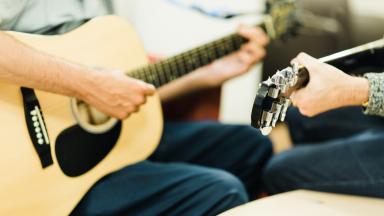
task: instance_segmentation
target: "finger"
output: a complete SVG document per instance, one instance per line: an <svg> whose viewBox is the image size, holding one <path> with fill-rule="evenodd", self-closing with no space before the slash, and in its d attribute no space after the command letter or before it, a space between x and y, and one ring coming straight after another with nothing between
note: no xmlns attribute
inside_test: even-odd
<svg viewBox="0 0 384 216"><path fill-rule="evenodd" d="M141 87L141 90L142 88L144 94L147 95L153 95L156 90L154 86L152 85L139 80L138 83Z"/></svg>
<svg viewBox="0 0 384 216"><path fill-rule="evenodd" d="M129 116L129 113L122 111L116 112L110 111L112 112L106 112L107 115L120 120L123 120Z"/></svg>
<svg viewBox="0 0 384 216"><path fill-rule="evenodd" d="M145 94L148 95L153 95L155 93L156 89L152 84L146 84L146 89Z"/></svg>
<svg viewBox="0 0 384 216"><path fill-rule="evenodd" d="M245 51L252 55L252 57L254 58L254 62L255 61L259 60L265 56L266 52L264 48L259 46L258 44L254 43L248 43L250 44L243 45L241 49L243 51Z"/></svg>
<svg viewBox="0 0 384 216"><path fill-rule="evenodd" d="M239 52L237 55L240 62L241 63L248 65L249 65L253 63L253 59L252 55L247 52L246 52L242 51L244 52Z"/></svg>
<svg viewBox="0 0 384 216"><path fill-rule="evenodd" d="M137 95L134 99L132 99L135 105L139 106L145 104L146 102L146 97L141 95ZM127 106L131 104L129 103L127 103Z"/></svg>
<svg viewBox="0 0 384 216"><path fill-rule="evenodd" d="M239 34L244 37L251 41L255 42L262 46L264 46L268 44L269 43L269 39L267 35L264 32L264 31L259 28L249 27L244 26L240 26L239 30Z"/></svg>

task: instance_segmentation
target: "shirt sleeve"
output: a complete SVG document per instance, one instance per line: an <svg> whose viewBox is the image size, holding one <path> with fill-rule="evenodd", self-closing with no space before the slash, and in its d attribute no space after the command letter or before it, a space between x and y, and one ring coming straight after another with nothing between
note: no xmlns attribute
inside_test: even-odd
<svg viewBox="0 0 384 216"><path fill-rule="evenodd" d="M363 76L368 79L370 87L369 88L370 92L369 93L369 100L368 105L364 111L365 114L370 115L374 115L383 116L384 118L384 73L368 73Z"/></svg>

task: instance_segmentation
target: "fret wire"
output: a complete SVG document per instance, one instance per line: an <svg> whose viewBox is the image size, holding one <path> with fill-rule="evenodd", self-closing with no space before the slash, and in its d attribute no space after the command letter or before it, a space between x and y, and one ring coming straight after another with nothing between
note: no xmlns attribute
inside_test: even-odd
<svg viewBox="0 0 384 216"><path fill-rule="evenodd" d="M189 53L185 53L185 59L187 59L186 62L187 71L193 71L194 69L193 63L195 60L195 58L188 52Z"/></svg>
<svg viewBox="0 0 384 216"><path fill-rule="evenodd" d="M147 71L147 67L143 67L145 68L141 68L140 72L140 76L144 79L141 80L145 80L143 81L153 84L153 81L149 75L146 71Z"/></svg>
<svg viewBox="0 0 384 216"><path fill-rule="evenodd" d="M149 65L146 69L147 74L151 77L151 80L153 80L153 84L157 87L160 87L161 86L161 82L159 77L158 74L156 74L157 71L155 70L153 65Z"/></svg>
<svg viewBox="0 0 384 216"><path fill-rule="evenodd" d="M188 52L187 59L188 57L187 66L188 71L194 71L199 65L198 60L198 56L193 54L191 51L189 54Z"/></svg>
<svg viewBox="0 0 384 216"><path fill-rule="evenodd" d="M172 81L176 79L177 77L178 79L178 76L174 74L174 70L173 72L170 66L170 64L172 64L171 62L167 60L168 61L164 61L163 63L163 67L167 74L169 78L168 77L169 81Z"/></svg>
<svg viewBox="0 0 384 216"><path fill-rule="evenodd" d="M182 55L178 55L176 58L177 66L179 74L184 75L186 72L184 62L182 58Z"/></svg>
<svg viewBox="0 0 384 216"><path fill-rule="evenodd" d="M209 61L207 53L204 51L206 51L206 47L204 46L201 47L197 50L201 53L202 61L203 65L205 65L209 63Z"/></svg>
<svg viewBox="0 0 384 216"><path fill-rule="evenodd" d="M182 61L183 59L184 70L184 74L191 72L190 68L189 67L189 60L190 60L188 52L183 53L181 56Z"/></svg>
<svg viewBox="0 0 384 216"><path fill-rule="evenodd" d="M174 72L171 68L170 64L173 64L171 62L167 60L168 61L164 62L165 68L170 74L173 78L171 79L174 79L178 77L178 76L174 74Z"/></svg>
<svg viewBox="0 0 384 216"><path fill-rule="evenodd" d="M191 65L191 71L195 70L196 69L202 65L202 63L200 57L200 53L199 53L195 50L191 50L189 53L190 58L193 59Z"/></svg>
<svg viewBox="0 0 384 216"><path fill-rule="evenodd" d="M184 69L183 68L183 73L186 74L190 72L188 64L189 64L188 61L189 61L188 52L187 52L180 54L180 58L182 62Z"/></svg>
<svg viewBox="0 0 384 216"><path fill-rule="evenodd" d="M188 54L191 59L194 59L191 61L193 61L191 65L191 70L195 70L196 69L202 65L201 60L201 56L197 49L194 49L190 51L189 50Z"/></svg>
<svg viewBox="0 0 384 216"><path fill-rule="evenodd" d="M171 62L172 62L170 65L171 68L173 73L174 74L178 77L182 76L180 75L178 70L177 69L176 63L175 62L175 58L172 58Z"/></svg>
<svg viewBox="0 0 384 216"><path fill-rule="evenodd" d="M236 46L235 46L233 37L235 36L232 35L228 37L227 37L224 43L225 43L227 44L230 51L236 50L240 48Z"/></svg>
<svg viewBox="0 0 384 216"><path fill-rule="evenodd" d="M158 62L158 66L161 70L163 74L163 75L165 78L166 82L168 82L170 78L170 76L169 71L165 69L164 65L164 61L160 61L162 62Z"/></svg>
<svg viewBox="0 0 384 216"><path fill-rule="evenodd" d="M153 70L156 72L153 74L156 74L159 80L159 86L163 85L164 83L163 77L161 72L157 67L157 63L153 64Z"/></svg>
<svg viewBox="0 0 384 216"><path fill-rule="evenodd" d="M223 40L219 41L218 41L216 45L216 48L214 49L218 50L216 52L218 53L218 57L220 57L220 58L225 56L229 53L229 49L228 51L225 46L224 47L225 41Z"/></svg>
<svg viewBox="0 0 384 216"><path fill-rule="evenodd" d="M141 75L139 69L135 70L127 74L129 76L136 79L141 79Z"/></svg>
<svg viewBox="0 0 384 216"><path fill-rule="evenodd" d="M178 66L179 74L184 75L188 72L190 71L187 71L185 62L184 55L182 54L180 55L178 55L176 59L177 64Z"/></svg>
<svg viewBox="0 0 384 216"><path fill-rule="evenodd" d="M156 73L159 78L160 82L160 85L162 85L166 83L166 78L158 63L154 63L156 64L153 64L154 69Z"/></svg>
<svg viewBox="0 0 384 216"><path fill-rule="evenodd" d="M171 70L172 74L173 74L178 77L182 76L180 75L182 74L179 74L179 71L177 67L177 61L176 63L177 59L175 55L174 57L173 57L169 59L169 63Z"/></svg>
<svg viewBox="0 0 384 216"><path fill-rule="evenodd" d="M225 45L227 48L228 52L232 51L230 50L235 50L235 47L233 45L232 40L226 40Z"/></svg>
<svg viewBox="0 0 384 216"><path fill-rule="evenodd" d="M140 71L140 76L142 79L143 80L149 83L153 82L148 75L147 71L146 73L146 68L142 68Z"/></svg>

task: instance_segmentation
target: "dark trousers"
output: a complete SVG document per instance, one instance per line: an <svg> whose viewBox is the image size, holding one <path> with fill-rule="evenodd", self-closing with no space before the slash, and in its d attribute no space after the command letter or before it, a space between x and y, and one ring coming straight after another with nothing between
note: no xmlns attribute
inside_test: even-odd
<svg viewBox="0 0 384 216"><path fill-rule="evenodd" d="M214 122L169 122L165 124L163 137L157 150L148 160L129 166L105 177L92 187L74 211L72 215L215 215L230 208L244 203L258 192L260 184L261 170L271 155L271 144L269 140L259 134L257 130L247 126L226 125Z"/></svg>
<svg viewBox="0 0 384 216"><path fill-rule="evenodd" d="M320 115L314 118L307 118L299 114L298 109L290 109L287 120L295 146L293 149L274 156L265 169L264 176L264 181L267 191L272 194L298 189L304 189L378 197L384 198L384 118L371 116L366 116L362 114L361 108L345 108L328 112Z"/></svg>

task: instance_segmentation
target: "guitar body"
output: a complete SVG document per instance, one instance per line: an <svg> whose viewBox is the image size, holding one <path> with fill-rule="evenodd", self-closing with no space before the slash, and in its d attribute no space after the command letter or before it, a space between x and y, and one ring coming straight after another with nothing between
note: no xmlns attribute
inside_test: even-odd
<svg viewBox="0 0 384 216"><path fill-rule="evenodd" d="M38 156L31 141L26 124L20 87L1 83L0 88L0 118L6 126L1 129L0 136L2 140L0 163L0 170L2 174L0 180L0 215L68 215L95 182L107 174L120 169L128 165L145 159L154 151L161 137L163 124L160 102L157 95L149 98L147 104L139 112L104 134L93 134L80 129L73 117L70 105L70 98L40 91L35 91L41 107L50 141L53 164L43 169ZM94 19L72 32L58 36L38 36L9 32L16 39L38 50L78 63L95 67L130 70L147 63L146 55L136 34L128 23L116 16L107 16ZM58 162L58 158L74 161L71 165L82 166L83 162L92 157L100 149L105 152L99 157L100 161L79 174L75 172L69 175L71 169L76 167L66 167L68 172L64 172ZM65 137L62 131L66 131Z"/></svg>

